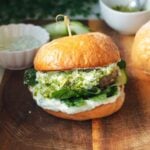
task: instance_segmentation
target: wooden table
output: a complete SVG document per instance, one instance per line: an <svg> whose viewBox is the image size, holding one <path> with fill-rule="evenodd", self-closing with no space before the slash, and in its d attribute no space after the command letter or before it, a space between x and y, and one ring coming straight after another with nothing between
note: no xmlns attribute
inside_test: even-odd
<svg viewBox="0 0 150 150"><path fill-rule="evenodd" d="M121 57L126 60L127 64L128 80L126 87L126 99L122 109L118 112L106 118L80 122L65 120L54 117L49 115L36 105L27 89L23 84L23 75L24 71L10 71L6 70L4 76L0 89L0 150L93 150L150 150L150 80L144 77L142 73L135 74L134 68L131 64L131 48L134 36L129 36L121 35L111 29L102 21L93 21L95 20L86 22L92 31L101 31L111 36L120 49Z"/></svg>

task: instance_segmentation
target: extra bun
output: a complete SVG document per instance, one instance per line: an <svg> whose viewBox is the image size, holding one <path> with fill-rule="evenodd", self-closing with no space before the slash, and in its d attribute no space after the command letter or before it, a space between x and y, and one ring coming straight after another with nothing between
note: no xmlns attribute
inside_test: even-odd
<svg viewBox="0 0 150 150"><path fill-rule="evenodd" d="M124 89L124 87L122 87L121 90L120 95L114 103L111 103L99 106L100 107L96 107L96 108L89 111L82 112L74 114L68 114L61 112L56 112L51 110L47 110L45 109L46 112L60 118L74 120L80 120L78 121L93 119L97 118L101 118L112 114L120 109L123 104L125 96Z"/></svg>
<svg viewBox="0 0 150 150"><path fill-rule="evenodd" d="M146 75L150 77L150 21L145 24L145 25L140 28L135 37L132 49L132 53L131 57L132 61L132 64L137 72L142 72Z"/></svg>
<svg viewBox="0 0 150 150"><path fill-rule="evenodd" d="M120 57L119 52L117 47L111 39L107 36L101 33L97 32L92 32L94 33L90 33L79 35L72 35L74 36L60 38L46 44L40 48L35 57L34 62L34 68L37 70L41 71L58 70L66 70L76 68L87 68L94 67L105 66L118 61L120 60Z"/></svg>

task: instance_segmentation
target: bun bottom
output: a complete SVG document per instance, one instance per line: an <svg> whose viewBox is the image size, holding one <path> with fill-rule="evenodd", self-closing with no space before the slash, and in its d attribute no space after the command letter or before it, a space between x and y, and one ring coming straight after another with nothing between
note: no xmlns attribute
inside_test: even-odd
<svg viewBox="0 0 150 150"><path fill-rule="evenodd" d="M72 120L76 120L80 121L93 119L97 118L101 118L112 114L120 109L123 104L125 96L124 89L124 88L121 89L121 93L120 95L115 102L107 104L101 105L91 110L78 113L74 114L68 114L61 112L57 112L50 110L44 109L46 112L52 115L60 118Z"/></svg>

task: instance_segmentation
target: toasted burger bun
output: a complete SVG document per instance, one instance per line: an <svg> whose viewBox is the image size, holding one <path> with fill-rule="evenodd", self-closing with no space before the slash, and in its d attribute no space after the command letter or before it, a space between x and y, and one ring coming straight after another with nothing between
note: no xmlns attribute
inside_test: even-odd
<svg viewBox="0 0 150 150"><path fill-rule="evenodd" d="M59 70L66 70L76 68L81 68L102 67L116 62L120 60L120 57L117 46L114 43L109 37L101 33L97 32L90 33L79 35L74 35L69 37L65 37L54 40L43 46L40 49L37 53L34 60L34 65L35 69L40 71Z"/></svg>
<svg viewBox="0 0 150 150"><path fill-rule="evenodd" d="M68 114L61 112L57 112L50 110L44 109L46 112L60 118L73 120L77 120L81 121L86 120L98 118L101 118L112 114L119 110L123 104L125 98L124 87L122 86L121 90L120 95L116 100L114 103L110 103L103 105L101 105L91 110L87 111L74 114Z"/></svg>
<svg viewBox="0 0 150 150"><path fill-rule="evenodd" d="M148 22L143 26L142 26L136 34L133 45L132 49L132 53L131 57L132 61L132 65L133 65L136 71L136 72L140 72L144 74L146 75L144 76L149 76L150 78L150 21Z"/></svg>

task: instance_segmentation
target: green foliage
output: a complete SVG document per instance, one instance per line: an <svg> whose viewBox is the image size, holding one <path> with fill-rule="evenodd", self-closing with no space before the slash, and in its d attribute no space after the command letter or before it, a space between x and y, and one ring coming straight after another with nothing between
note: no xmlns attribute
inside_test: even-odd
<svg viewBox="0 0 150 150"><path fill-rule="evenodd" d="M87 89L73 90L69 88L65 87L66 88L63 88L59 90L52 93L52 97L54 98L63 99L61 100L66 99L75 98L84 97L82 98L90 97L96 95L97 95L102 91L97 87L93 87L92 89L88 90Z"/></svg>
<svg viewBox="0 0 150 150"><path fill-rule="evenodd" d="M126 62L123 60L122 60L119 62L118 62L117 66L118 65L120 69L125 69L126 67Z"/></svg>
<svg viewBox="0 0 150 150"><path fill-rule="evenodd" d="M117 86L111 86L107 88L106 89L105 91L104 89L104 93L108 96L106 97L110 97L116 94L117 90Z"/></svg>
<svg viewBox="0 0 150 150"><path fill-rule="evenodd" d="M29 86L33 86L37 83L36 78L36 71L33 69L29 69L25 71L24 76L24 84Z"/></svg>
<svg viewBox="0 0 150 150"><path fill-rule="evenodd" d="M69 14L70 16L81 15L86 16L90 14L91 8L90 6L95 3L99 1L97 0L54 0L1 0L0 9L0 24L14 23L21 22L27 19L47 19L50 15L53 19L58 14Z"/></svg>
<svg viewBox="0 0 150 150"><path fill-rule="evenodd" d="M117 86L113 85L112 86L108 86L108 87L104 89L100 89L99 87L94 87L91 89L85 89L81 88L77 90L67 87L66 86L58 90L53 91L51 99L52 98L54 98L59 99L65 103L69 106L81 106L85 104L85 99L90 99L94 101L105 101L106 99L107 98L112 96L116 94L117 92ZM36 77L36 70L32 69L29 69L25 71L24 76L24 84L28 86L33 86L37 84Z"/></svg>
<svg viewBox="0 0 150 150"><path fill-rule="evenodd" d="M93 89L90 91L83 91L81 95L81 93L77 93L76 91L76 93L69 90L65 91L66 90L62 91L59 91L57 94L58 97L57 98L64 102L69 106L81 106L85 104L85 99L90 99L94 101L104 101L109 97L114 96L117 92L117 87L115 86L110 86L105 89L101 91L99 88L99 91L96 87L96 90L98 90L98 92ZM64 96L62 99L62 95L63 96L66 95L68 96L64 98ZM84 92L84 96L83 94Z"/></svg>

